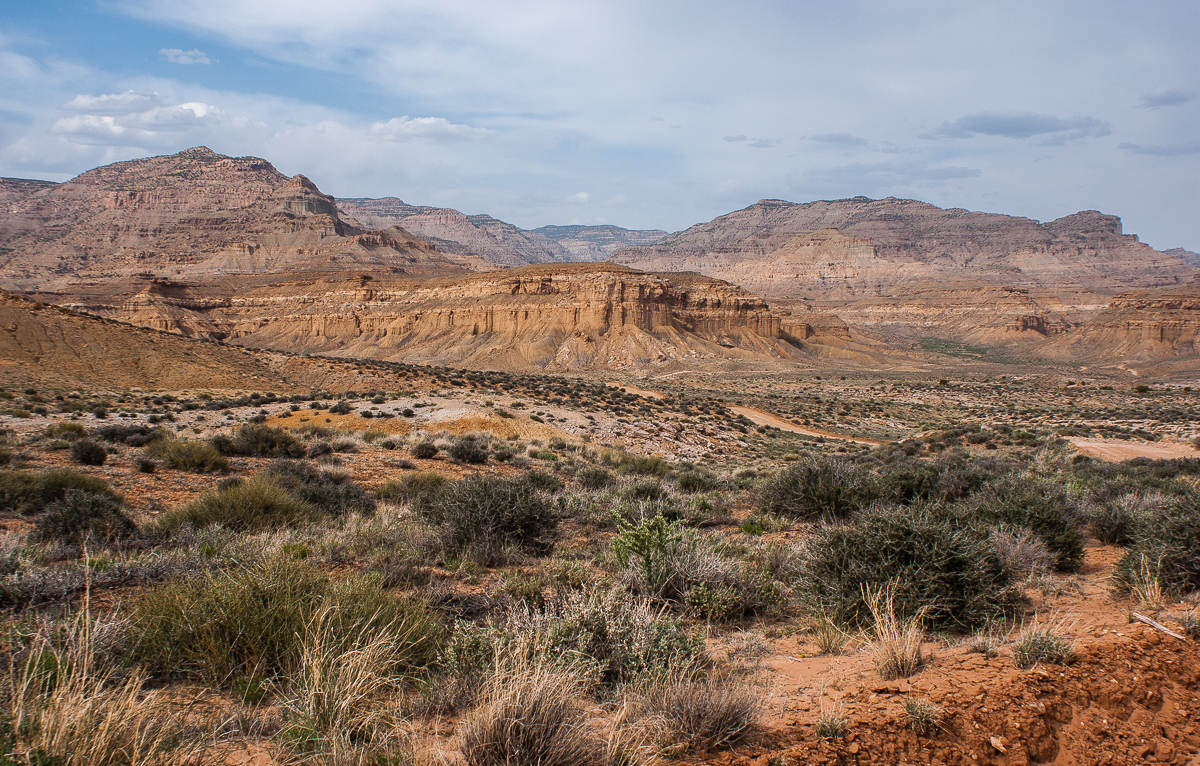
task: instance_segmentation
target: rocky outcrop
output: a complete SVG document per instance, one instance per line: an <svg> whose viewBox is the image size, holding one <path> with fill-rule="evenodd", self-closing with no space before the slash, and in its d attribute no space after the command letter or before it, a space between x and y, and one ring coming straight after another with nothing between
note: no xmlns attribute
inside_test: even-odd
<svg viewBox="0 0 1200 766"><path fill-rule="evenodd" d="M919 201L894 199L874 200L859 198L798 204L769 199L646 246L616 251L613 261L638 268L666 271L689 270L724 279L770 298L804 299L851 322L906 332L933 332L960 340L1005 334L1036 339L1055 334L1103 309L1116 292L1176 285L1198 273L1185 259L1153 250L1122 230L1120 219L1090 210L1044 224L1025 218L940 208ZM1001 300L994 312L972 292L980 290ZM934 299L934 291L944 291L943 299Z"/></svg>
<svg viewBox="0 0 1200 766"><path fill-rule="evenodd" d="M5 213L0 231L0 285L11 288L55 289L83 281L109 281L143 274L163 278L211 278L222 274L360 269L411 275L462 273L485 266L477 259L450 257L398 227L372 232L341 220L335 201L302 175L287 178L265 160L251 157L232 158L200 147L172 155L117 163L92 170L62 184L41 185L9 182L0 186Z"/></svg>
<svg viewBox="0 0 1200 766"><path fill-rule="evenodd" d="M1193 283L1176 289L1134 292L1116 296L1106 309L1071 333L1047 343L1040 349L1046 356L1063 360L1095 362L1132 362L1160 360L1171 357L1196 357L1200 327L1200 283Z"/></svg>
<svg viewBox="0 0 1200 766"><path fill-rule="evenodd" d="M1174 248L1163 251L1164 255L1169 255L1178 258L1186 264L1193 267L1200 269L1200 253L1196 253L1182 248Z"/></svg>
<svg viewBox="0 0 1200 766"><path fill-rule="evenodd" d="M273 280L253 285L185 285L156 282L117 303L88 305L89 310L126 321L190 335L220 338L245 346L389 360L465 365L495 369L546 368L564 370L631 367L687 360L789 358L799 353L763 300L729 284L696 275L653 275L610 264L574 264L513 269L462 278L417 281L364 277Z"/></svg>

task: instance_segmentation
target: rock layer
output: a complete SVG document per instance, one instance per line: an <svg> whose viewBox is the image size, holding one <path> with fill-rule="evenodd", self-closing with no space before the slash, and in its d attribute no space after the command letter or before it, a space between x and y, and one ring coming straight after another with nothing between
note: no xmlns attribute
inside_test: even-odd
<svg viewBox="0 0 1200 766"><path fill-rule="evenodd" d="M461 273L484 266L481 260L447 256L399 227L370 232L341 220L334 201L301 174L289 179L264 160L251 157L231 158L200 147L172 155L117 163L92 170L62 184L6 183L0 186L0 200L6 211L0 233L0 284L9 288L58 288L78 281L104 281L139 275L195 279L233 273L285 272L361 268L400 274Z"/></svg>
<svg viewBox="0 0 1200 766"><path fill-rule="evenodd" d="M562 370L628 367L685 360L790 358L800 353L781 328L780 320L761 299L729 284L695 275L653 275L610 264L577 264L513 269L461 278L417 281L361 277L274 280L240 287L151 283L119 302L90 304L88 309L119 319L184 334L219 338L247 346L399 361L457 364L495 369L548 368Z"/></svg>
<svg viewBox="0 0 1200 766"><path fill-rule="evenodd" d="M1171 357L1191 357L1198 360L1197 345L1200 334L1200 283L1193 283L1176 289L1134 292L1116 296L1106 309L1072 333L1045 344L1041 351L1048 357L1074 361L1101 362L1112 361L1133 362L1156 361Z"/></svg>

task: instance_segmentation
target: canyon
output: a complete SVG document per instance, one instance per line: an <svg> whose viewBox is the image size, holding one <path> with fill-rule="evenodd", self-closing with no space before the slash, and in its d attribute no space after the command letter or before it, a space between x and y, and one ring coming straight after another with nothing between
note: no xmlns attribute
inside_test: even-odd
<svg viewBox="0 0 1200 766"><path fill-rule="evenodd" d="M333 198L301 174L289 178L260 157L227 157L200 146L177 154L116 163L91 170L65 183L0 178L0 287L73 309L165 332L285 351L498 368L573 370L792 361L878 366L928 362L929 340L962 344L974 355L1096 365L1133 362L1186 372L1194 367L1199 256L1184 249L1158 252L1126 233L1118 217L1088 210L1045 223L1012 216L941 208L915 200L858 198L800 204L769 199L674 234L609 226L547 226L527 231L493 217L406 203L398 198Z"/></svg>

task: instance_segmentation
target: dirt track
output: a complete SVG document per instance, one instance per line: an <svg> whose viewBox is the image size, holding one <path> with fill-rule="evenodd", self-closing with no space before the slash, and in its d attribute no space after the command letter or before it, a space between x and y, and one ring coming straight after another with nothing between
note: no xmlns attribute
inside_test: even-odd
<svg viewBox="0 0 1200 766"><path fill-rule="evenodd" d="M739 406L731 406L730 410L745 417L758 425L773 427L784 431L817 437L823 437L867 445L878 445L886 443L878 440L839 434L823 430L803 427L767 412L757 409Z"/></svg>
<svg viewBox="0 0 1200 766"><path fill-rule="evenodd" d="M1119 462L1141 457L1153 459L1164 459L1200 457L1200 451L1187 442L1149 442L1091 439L1075 437L1068 440L1084 454L1115 462Z"/></svg>

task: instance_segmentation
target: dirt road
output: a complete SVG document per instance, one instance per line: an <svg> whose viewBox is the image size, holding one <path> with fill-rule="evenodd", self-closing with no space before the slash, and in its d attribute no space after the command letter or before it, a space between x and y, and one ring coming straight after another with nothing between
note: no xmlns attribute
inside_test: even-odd
<svg viewBox="0 0 1200 766"><path fill-rule="evenodd" d="M1200 457L1200 452L1188 442L1149 442L1095 439L1073 437L1068 439L1075 447L1085 454L1114 462L1120 462L1139 457L1154 459L1165 459L1194 457Z"/></svg>
<svg viewBox="0 0 1200 766"><path fill-rule="evenodd" d="M883 444L883 441L834 433L818 429L802 427L765 411L741 406L732 406L728 408L735 413L743 416L758 425L773 427L784 431L817 437L823 437L872 446Z"/></svg>

